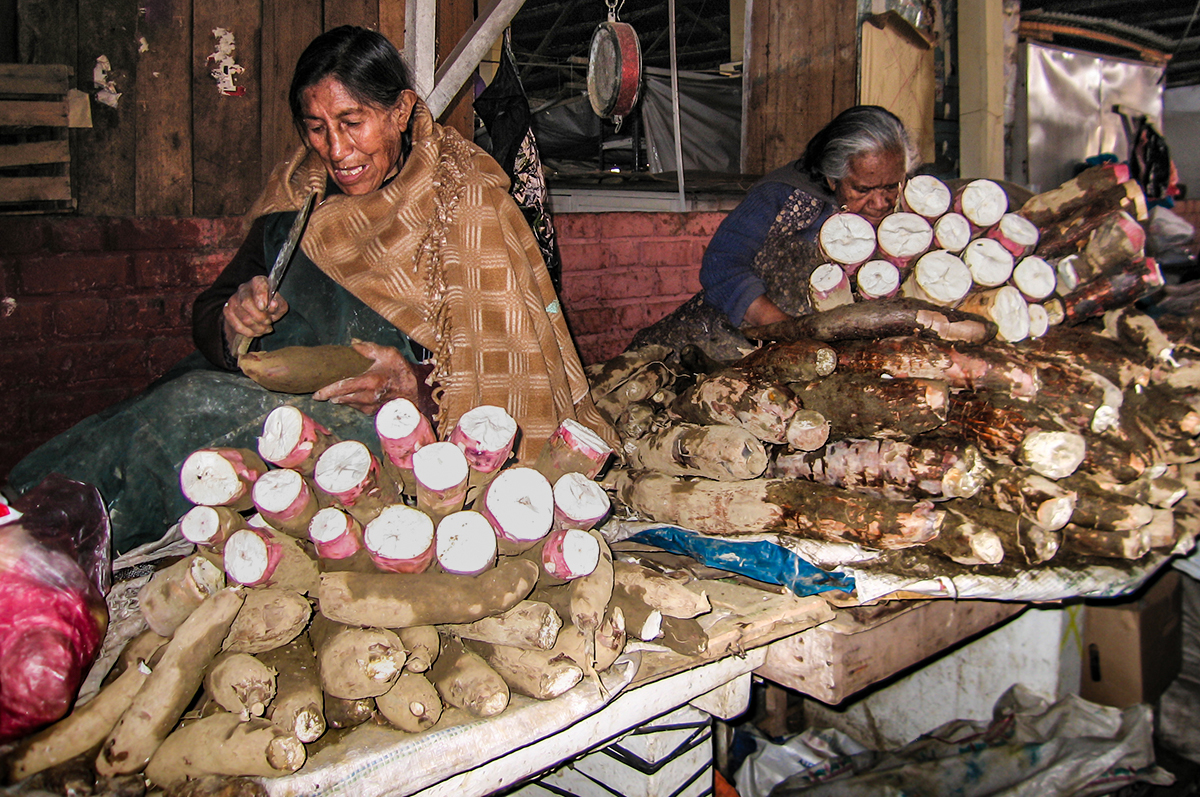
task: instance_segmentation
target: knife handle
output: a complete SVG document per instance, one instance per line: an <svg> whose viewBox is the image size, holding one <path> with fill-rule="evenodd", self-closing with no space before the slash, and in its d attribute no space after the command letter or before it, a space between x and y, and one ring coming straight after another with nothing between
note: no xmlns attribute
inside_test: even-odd
<svg viewBox="0 0 1200 797"><path fill-rule="evenodd" d="M234 354L234 359L238 360L247 353L252 342L253 338L247 336L240 333L236 333L231 344L231 348Z"/></svg>

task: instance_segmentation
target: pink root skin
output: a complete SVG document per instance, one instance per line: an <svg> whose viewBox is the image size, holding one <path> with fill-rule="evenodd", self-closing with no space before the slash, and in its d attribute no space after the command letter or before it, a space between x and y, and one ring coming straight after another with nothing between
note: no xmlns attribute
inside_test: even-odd
<svg viewBox="0 0 1200 797"><path fill-rule="evenodd" d="M435 545L431 543L428 549L417 557L398 559L384 557L369 551L368 552L372 560L379 569L390 572L399 573L421 573L427 570L434 559L435 551Z"/></svg>

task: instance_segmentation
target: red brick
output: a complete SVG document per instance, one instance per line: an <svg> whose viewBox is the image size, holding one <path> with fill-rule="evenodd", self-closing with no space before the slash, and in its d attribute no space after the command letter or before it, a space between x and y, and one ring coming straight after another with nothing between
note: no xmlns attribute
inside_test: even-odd
<svg viewBox="0 0 1200 797"><path fill-rule="evenodd" d="M563 273L561 297L565 305L569 307L597 299L606 295L606 274L602 271L571 273Z"/></svg>
<svg viewBox="0 0 1200 797"><path fill-rule="evenodd" d="M207 287L213 283L235 254L236 250L218 250L213 252L194 254L188 260L184 268L182 283L200 287Z"/></svg>
<svg viewBox="0 0 1200 797"><path fill-rule="evenodd" d="M585 365L604 362L620 353L625 349L632 338L631 334L618 339L611 336L594 336L585 341L581 341L579 345L581 358Z"/></svg>
<svg viewBox="0 0 1200 797"><path fill-rule="evenodd" d="M53 311L53 328L56 335L61 338L75 338L93 336L106 332L109 324L109 306L107 301L98 297L85 297L81 298L63 299L55 303Z"/></svg>
<svg viewBox="0 0 1200 797"><path fill-rule="evenodd" d="M606 239L597 246L602 254L602 262L607 267L627 267L640 265L639 241L631 239Z"/></svg>
<svg viewBox="0 0 1200 797"><path fill-rule="evenodd" d="M135 332L159 332L190 328L192 321L192 307L190 297L176 292L171 293L125 296L113 302L114 331Z"/></svg>
<svg viewBox="0 0 1200 797"><path fill-rule="evenodd" d="M144 382L149 374L145 341L139 340L112 341L91 343L68 343L49 347L43 359L48 375L60 384L71 385L89 381L106 379L123 380L135 383Z"/></svg>
<svg viewBox="0 0 1200 797"><path fill-rule="evenodd" d="M564 241L593 241L601 236L598 216L593 213L567 213L565 214L555 214L554 219L556 234L560 243Z"/></svg>
<svg viewBox="0 0 1200 797"><path fill-rule="evenodd" d="M53 377L45 372L42 353L42 343L35 344L9 345L0 348L0 384L9 389L19 386L38 385L45 385Z"/></svg>
<svg viewBox="0 0 1200 797"><path fill-rule="evenodd" d="M41 340L46 333L51 315L52 304L45 300L28 298L21 296L0 297L0 336L0 340L8 342L23 340L34 341Z"/></svg>
<svg viewBox="0 0 1200 797"><path fill-rule="evenodd" d="M229 229L224 220L188 217L183 218L167 217L129 217L116 220L113 224L109 241L112 249L121 250L193 249L226 245Z"/></svg>
<svg viewBox="0 0 1200 797"><path fill-rule="evenodd" d="M154 251L136 251L132 253L134 285L139 288L155 288L172 287L189 283L191 275L183 276L184 269L182 263L185 257L175 250L156 250Z"/></svg>
<svg viewBox="0 0 1200 797"><path fill-rule="evenodd" d="M659 294L664 296L673 295L692 295L701 289L698 266L682 266L680 267L660 267L656 274Z"/></svg>
<svg viewBox="0 0 1200 797"><path fill-rule="evenodd" d="M574 271L599 269L604 263L602 258L603 252L600 246L595 243L584 244L580 243L559 243L560 255L564 274Z"/></svg>
<svg viewBox="0 0 1200 797"><path fill-rule="evenodd" d="M688 214L684 217L683 234L696 236L706 239L710 239L726 216L727 212L698 212Z"/></svg>
<svg viewBox="0 0 1200 797"><path fill-rule="evenodd" d="M583 335L593 334L606 332L612 328L618 319L615 309L610 307L602 307L588 310L577 310L569 314L568 318L572 325L572 329L578 334Z"/></svg>
<svg viewBox="0 0 1200 797"><path fill-rule="evenodd" d="M0 392L0 405L6 409L0 415L0 443L22 438L26 435L29 421L28 410L31 405L29 391L8 389Z"/></svg>
<svg viewBox="0 0 1200 797"><path fill-rule="evenodd" d="M46 222L42 219L37 219L26 217L0 217L0 254L29 254L41 251L46 248L47 244Z"/></svg>
<svg viewBox="0 0 1200 797"><path fill-rule="evenodd" d="M110 222L109 220L95 217L65 217L54 219L48 223L48 247L51 252L64 253L89 252L100 252L106 249L105 243Z"/></svg>
<svg viewBox="0 0 1200 797"><path fill-rule="evenodd" d="M26 294L44 294L69 293L107 288L123 288L129 285L130 260L126 254L92 254L88 255L69 254L24 259L19 265L19 274L22 288Z"/></svg>
<svg viewBox="0 0 1200 797"><path fill-rule="evenodd" d="M186 356L196 350L191 337L190 330L175 336L154 338L148 341L147 348L149 373L156 378L164 373Z"/></svg>
<svg viewBox="0 0 1200 797"><path fill-rule="evenodd" d="M677 238L666 240L647 241L640 244L639 251L641 256L639 262L647 266L692 266L699 267L702 256L702 248L700 243L694 239L682 238Z"/></svg>
<svg viewBox="0 0 1200 797"><path fill-rule="evenodd" d="M605 279L602 285L603 293L599 294L594 298L611 301L631 300L656 295L656 279L652 269L611 268L605 275Z"/></svg>

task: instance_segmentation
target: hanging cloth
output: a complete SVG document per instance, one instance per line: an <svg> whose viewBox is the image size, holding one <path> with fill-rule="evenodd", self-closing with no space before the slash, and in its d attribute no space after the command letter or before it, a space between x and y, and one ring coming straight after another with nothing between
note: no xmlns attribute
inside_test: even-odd
<svg viewBox="0 0 1200 797"><path fill-rule="evenodd" d="M474 108L487 129L491 140L490 153L511 180L510 192L531 227L556 291L561 291L561 260L552 218L548 208L548 191L532 125L532 114L511 52L511 30L505 30L498 69L492 81L475 99Z"/></svg>

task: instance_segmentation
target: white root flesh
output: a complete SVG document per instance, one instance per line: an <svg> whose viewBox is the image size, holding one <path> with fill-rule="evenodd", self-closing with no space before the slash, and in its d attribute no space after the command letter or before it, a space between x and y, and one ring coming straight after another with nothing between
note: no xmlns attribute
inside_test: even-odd
<svg viewBox="0 0 1200 797"><path fill-rule="evenodd" d="M984 287L997 287L1007 282L1012 274L1014 263L1013 255L998 242L991 238L978 238L970 243L963 252L962 259L969 269L974 283Z"/></svg>
<svg viewBox="0 0 1200 797"><path fill-rule="evenodd" d="M252 507L251 490L254 482L268 470L257 453L244 449L216 448L197 450L187 457L181 469L180 480L183 495L194 504L210 506L229 506L240 511Z"/></svg>
<svg viewBox="0 0 1200 797"><path fill-rule="evenodd" d="M384 570L411 573L424 571L432 561L434 554L435 526L429 515L417 509L399 503L385 508L376 518L368 523L364 530L364 546L377 566Z"/></svg>
<svg viewBox="0 0 1200 797"><path fill-rule="evenodd" d="M310 476L321 453L336 441L328 431L298 409L290 405L283 405L272 411L264 421L263 430L257 442L258 451L264 460L282 468L292 468L306 476Z"/></svg>
<svg viewBox="0 0 1200 797"><path fill-rule="evenodd" d="M304 477L297 471L287 468L280 468L267 472L255 483L252 494L254 502L260 513L274 528L296 536L305 536L309 523L318 510L316 495Z"/></svg>
<svg viewBox="0 0 1200 797"><path fill-rule="evenodd" d="M900 271L894 264L885 260L871 260L861 266L856 273L856 280L859 293L863 298L872 299L891 297L899 291L900 285Z"/></svg>
<svg viewBox="0 0 1200 797"><path fill-rule="evenodd" d="M970 222L961 213L949 212L942 216L934 223L933 228L934 239L933 246L954 253L959 253L970 243L972 234Z"/></svg>
<svg viewBox="0 0 1200 797"><path fill-rule="evenodd" d="M917 262L911 274L902 287L904 295L929 301L942 306L954 306L969 292L972 285L971 272L960 258L948 252L937 250L923 255Z"/></svg>
<svg viewBox="0 0 1200 797"><path fill-rule="evenodd" d="M1037 303L1029 303L1028 308L1030 329L1029 330L1029 337L1032 339L1040 338L1046 334L1050 325L1050 317L1045 306Z"/></svg>
<svg viewBox="0 0 1200 797"><path fill-rule="evenodd" d="M1049 263L1040 257L1030 256L1022 259L1014 269L1012 277L1013 285L1030 301L1041 301L1053 295L1057 286L1057 280L1055 270Z"/></svg>
<svg viewBox="0 0 1200 797"><path fill-rule="evenodd" d="M946 184L932 175L915 175L906 182L903 194L904 205L911 212L932 220L940 217L948 211L952 200L952 193Z"/></svg>
<svg viewBox="0 0 1200 797"><path fill-rule="evenodd" d="M327 507L315 513L308 527L309 537L316 547L319 557L330 559L343 559L352 555L362 548L363 527L357 519L337 507Z"/></svg>
<svg viewBox="0 0 1200 797"><path fill-rule="evenodd" d="M810 277L809 288L810 299L815 310L821 311L852 303L853 299L850 283L845 271L838 265L831 263L826 263L814 270Z"/></svg>
<svg viewBox="0 0 1200 797"><path fill-rule="evenodd" d="M328 449L318 460L314 475L317 486L330 495L339 498L362 489L372 471L373 457L369 449L360 442L351 440L338 443Z"/></svg>
<svg viewBox="0 0 1200 797"><path fill-rule="evenodd" d="M1081 435L1069 432L1053 431L1036 431L1029 434L1022 442L1019 452L1020 460L1041 475L1051 479L1065 478L1076 471L1086 455L1086 441Z"/></svg>
<svg viewBox="0 0 1200 797"><path fill-rule="evenodd" d="M219 546L232 532L245 527L245 522L240 514L228 507L195 506L182 516L179 525L181 535L190 542L202 547L210 547Z"/></svg>
<svg viewBox="0 0 1200 797"><path fill-rule="evenodd" d="M497 541L495 531L484 516L475 511L465 510L448 515L438 523L435 538L435 555L439 564L446 572L464 575L476 575L493 566L497 556Z"/></svg>
<svg viewBox="0 0 1200 797"><path fill-rule="evenodd" d="M841 212L833 215L825 221L818 234L818 243L827 258L835 263L851 266L859 265L869 259L876 249L876 237L874 227L863 217L855 213Z"/></svg>
<svg viewBox="0 0 1200 797"><path fill-rule="evenodd" d="M933 231L929 222L922 216L915 213L891 213L881 220L877 233L879 249L892 262L907 263L929 250L933 237Z"/></svg>
<svg viewBox="0 0 1200 797"><path fill-rule="evenodd" d="M543 538L550 530L553 521L554 500L552 487L543 474L536 470L522 467L505 469L490 483L484 496L482 512L491 522L499 536L516 543L532 543Z"/></svg>
<svg viewBox="0 0 1200 797"><path fill-rule="evenodd" d="M399 398L385 403L376 414L375 425L385 456L395 465L403 469L412 469L412 454L423 446L437 441L429 421L409 399Z"/></svg>
<svg viewBox="0 0 1200 797"><path fill-rule="evenodd" d="M568 473L559 478L553 486L554 516L552 527L571 528L586 530L598 525L608 514L611 508L611 500L607 492L596 482L578 473Z"/></svg>
<svg viewBox="0 0 1200 797"><path fill-rule="evenodd" d="M1012 213L1006 213L1000 220L997 225L987 232L987 236L996 239L1018 260L1031 254L1034 250L1040 237L1040 233L1036 225L1019 215Z"/></svg>
<svg viewBox="0 0 1200 797"><path fill-rule="evenodd" d="M483 473L492 473L499 469L509 457L513 447L517 430L517 423L504 408L491 405L481 405L468 411L461 416L448 441L460 447L471 469Z"/></svg>
<svg viewBox="0 0 1200 797"><path fill-rule="evenodd" d="M1008 210L1008 198L1003 188L993 180L979 179L968 183L962 190L956 203L956 209L960 212L977 228L987 228L997 224Z"/></svg>
<svg viewBox="0 0 1200 797"><path fill-rule="evenodd" d="M247 586L257 586L269 580L280 559L279 550L272 550L271 539L268 533L253 529L243 529L230 536L223 550L223 556L226 575L234 582Z"/></svg>
<svg viewBox="0 0 1200 797"><path fill-rule="evenodd" d="M412 460L418 507L432 517L435 522L446 516L463 508L465 502L470 468L462 449L449 441L424 446L413 454Z"/></svg>
<svg viewBox="0 0 1200 797"><path fill-rule="evenodd" d="M542 564L545 571L556 578L567 580L590 575L598 565L601 551L598 541L586 531L577 529L561 529L549 533L542 549Z"/></svg>
<svg viewBox="0 0 1200 797"><path fill-rule="evenodd" d="M1016 288L1007 285L998 288L971 294L958 306L961 311L976 313L997 323L997 336L1007 342L1014 343L1028 338L1030 333L1030 316L1026 300Z"/></svg>

